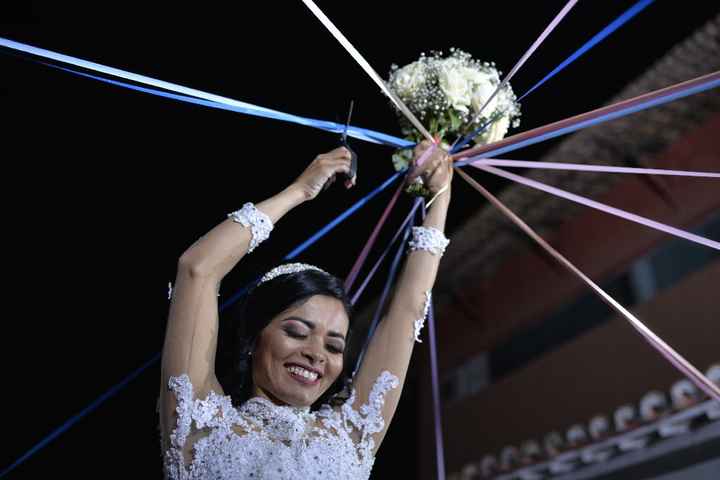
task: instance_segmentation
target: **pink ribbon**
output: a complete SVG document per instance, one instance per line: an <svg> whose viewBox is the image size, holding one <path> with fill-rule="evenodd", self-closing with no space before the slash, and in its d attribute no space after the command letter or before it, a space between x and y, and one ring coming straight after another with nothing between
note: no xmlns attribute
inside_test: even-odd
<svg viewBox="0 0 720 480"><path fill-rule="evenodd" d="M535 41L524 54L498 86L489 98L484 103L476 115L478 118L485 108L497 94L510 80L514 75L547 37L574 6L578 0L570 0L556 16Z"/></svg>
<svg viewBox="0 0 720 480"><path fill-rule="evenodd" d="M572 201L649 227L720 251L720 242L716 241L649 219L645 217L622 210L558 188L550 186L540 182L490 166L473 164L476 168L516 182Z"/></svg>
<svg viewBox="0 0 720 480"><path fill-rule="evenodd" d="M628 99L597 109L511 136L497 142L471 148L452 155L454 160L459 160L485 154L485 156L498 155L510 147L520 144L531 144L541 138L552 138L552 135L557 135L572 131L582 125L588 126L600 121L605 121L622 112L631 113L637 108L648 108L647 106L662 101L669 101L699 89L714 87L720 79L720 71L712 73Z"/></svg>
<svg viewBox="0 0 720 480"><path fill-rule="evenodd" d="M492 159L487 159L479 158L475 161L471 158L471 165L478 167L485 166L508 167L561 170L612 173L644 174L651 175L685 176L689 177L712 178L720 178L720 173L649 168L643 168L597 165L591 165L556 162L522 161L518 160Z"/></svg>
<svg viewBox="0 0 720 480"><path fill-rule="evenodd" d="M349 292L368 256L371 249L374 244L381 229L387 219L406 183L401 183L390 201L384 211L353 266L344 283L346 292ZM418 158L417 162L418 166L425 162L436 148L435 143Z"/></svg>
<svg viewBox="0 0 720 480"><path fill-rule="evenodd" d="M351 304L355 305L368 284L373 277L380 265L391 249L392 246L403 232L412 218L416 210L421 203L416 201L415 205L413 206L403 222L387 246L384 252L380 256L375 263L368 274L354 293L351 300Z"/></svg>
<svg viewBox="0 0 720 480"><path fill-rule="evenodd" d="M345 291L349 292L372 247L374 244L381 229L388 217L405 185L404 182L401 182L390 201L387 205L366 243L360 253L344 282Z"/></svg>
<svg viewBox="0 0 720 480"><path fill-rule="evenodd" d="M588 277L538 235L533 229L526 224L508 208L467 174L458 168L456 168L457 173L528 235L534 240L547 252L578 277L602 298L608 305L619 313L657 350L672 364L713 399L720 401L720 389L710 380L655 334L641 321L603 290Z"/></svg>

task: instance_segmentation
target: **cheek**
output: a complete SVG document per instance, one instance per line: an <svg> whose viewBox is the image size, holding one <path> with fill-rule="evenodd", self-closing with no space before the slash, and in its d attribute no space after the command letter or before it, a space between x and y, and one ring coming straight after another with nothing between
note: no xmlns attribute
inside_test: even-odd
<svg viewBox="0 0 720 480"><path fill-rule="evenodd" d="M271 376L273 371L277 368L279 362L282 363L283 359L286 358L291 350L289 345L281 337L277 336L267 335L261 339L253 355L254 356L253 367L257 374L263 378Z"/></svg>
<svg viewBox="0 0 720 480"><path fill-rule="evenodd" d="M263 338L262 347L262 355L267 362L278 361L282 360L288 356L292 351L292 346L289 337L279 334L270 334L272 335L267 335Z"/></svg>
<svg viewBox="0 0 720 480"><path fill-rule="evenodd" d="M333 383L339 377L342 372L344 363L341 355L339 358L330 360L328 365L330 371L331 369L332 381L329 383Z"/></svg>

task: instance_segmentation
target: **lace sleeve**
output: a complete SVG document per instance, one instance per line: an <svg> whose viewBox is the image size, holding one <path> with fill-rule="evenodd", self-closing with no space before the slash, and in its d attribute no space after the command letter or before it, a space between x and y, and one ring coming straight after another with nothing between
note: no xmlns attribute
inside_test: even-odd
<svg viewBox="0 0 720 480"><path fill-rule="evenodd" d="M233 405L229 396L222 396L211 390L205 399L199 399L195 398L193 386L187 374L183 374L177 377L171 376L168 382L168 387L175 395L177 403L176 412L176 425L170 436L171 448L183 449L189 434L194 430L200 430L204 428L220 428L228 431L233 425L244 424Z"/></svg>
<svg viewBox="0 0 720 480"><path fill-rule="evenodd" d="M169 444L163 455L166 478L177 480L189 479L187 467L191 464L193 459L189 458L193 445L197 449L198 442L212 432L229 433L234 425L239 425L247 431L248 426L233 406L230 397L226 395L218 395L215 391L210 391L204 400L196 398L193 386L187 373L179 376L171 376L168 381L168 388L175 396L177 405L175 410L176 418L173 430L169 435Z"/></svg>
<svg viewBox="0 0 720 480"><path fill-rule="evenodd" d="M385 395L389 390L399 387L399 378L386 370L382 372L373 385L367 403L360 406L358 411L353 406L356 401L356 392L353 388L350 398L337 409L333 409L328 405L322 405L319 416L327 428L332 428L338 432L345 432L354 442L363 458L372 457L375 444L372 434L382 431L385 426L382 409L385 401Z"/></svg>

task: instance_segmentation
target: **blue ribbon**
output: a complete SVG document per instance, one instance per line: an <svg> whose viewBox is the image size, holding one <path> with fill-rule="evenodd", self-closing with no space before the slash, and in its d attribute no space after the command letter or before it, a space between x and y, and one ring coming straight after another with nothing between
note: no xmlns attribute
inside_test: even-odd
<svg viewBox="0 0 720 480"><path fill-rule="evenodd" d="M528 95L581 56L626 23L652 3L655 0L640 0L594 36L553 70L521 96L517 101L521 101Z"/></svg>
<svg viewBox="0 0 720 480"><path fill-rule="evenodd" d="M565 68L610 35L651 4L655 0L640 0L590 39L581 47L572 54L521 96L517 101L520 102L531 93L547 81ZM500 115L496 115L479 127L473 132L465 136L462 141L453 148L453 153L455 153L468 144L474 138L485 131Z"/></svg>
<svg viewBox="0 0 720 480"><path fill-rule="evenodd" d="M367 335L361 351L359 355L353 372L353 376L356 374L360 367L367 349L379 322L383 310L399 267L400 261L404 252L404 248L411 231L412 224L410 221L404 229L403 236L392 263L379 301L377 306ZM424 201L419 198L415 200L416 204L414 208L416 207L418 202Z"/></svg>
<svg viewBox="0 0 720 480"><path fill-rule="evenodd" d="M323 227L284 257L282 261L292 260L329 232L355 212L362 207L370 200L394 182L404 171L397 172L376 188L364 197L359 200L348 209L339 215L329 223ZM221 311L234 303L245 295L255 281L244 287L222 304Z"/></svg>
<svg viewBox="0 0 720 480"><path fill-rule="evenodd" d="M43 62L39 63L77 75L129 89L188 103L298 124L335 133L341 133L347 128L344 124L298 116L266 108L156 79L58 53L17 42L0 37L0 46L50 59L102 73L175 92L172 93L154 88L144 87L106 78ZM365 141L400 148L412 146L412 142L390 135L367 129L349 126L346 133L350 136Z"/></svg>
<svg viewBox="0 0 720 480"><path fill-rule="evenodd" d="M337 123L292 115L179 85L54 52L0 37L0 45L9 48L133 81L150 85L185 94L181 95L173 94L150 88L145 88L80 72L70 69L46 64L66 71L134 90L195 104L299 124L335 133L341 133L346 126ZM655 0L640 0L600 31L521 96L518 101L522 100L532 92L606 38L651 4ZM348 130L348 135L361 140L382 144L398 148L412 148L416 143L383 133L351 126ZM489 127L497 117L493 117L473 132L465 136L453 149L454 154Z"/></svg>
<svg viewBox="0 0 720 480"><path fill-rule="evenodd" d="M157 353L151 360L104 393L88 406L44 438L9 466L0 473L1 478L48 444L75 424L83 417L95 410L105 401L117 393L141 373L161 358L161 353ZM283 258L285 260L292 259L308 248L353 213L363 206L371 199L394 182L404 171L396 173L364 197L357 201L352 207L341 214ZM241 298L259 279L257 279L241 289L220 307L221 312Z"/></svg>
<svg viewBox="0 0 720 480"><path fill-rule="evenodd" d="M302 125L334 133L342 133L346 126L333 122L313 119L265 109L251 105L245 107L225 104L167 92L147 87L143 87L130 84L121 81L109 79L40 61L44 65L77 75L133 90L175 100L193 104L255 116L283 121ZM373 143L386 145L398 148L414 146L413 143L387 134L357 127L348 126L348 135L358 139Z"/></svg>
<svg viewBox="0 0 720 480"><path fill-rule="evenodd" d="M346 125L293 115L212 94L145 76L31 46L0 37L0 46L132 81L176 92L171 93L153 88L143 87L105 78L42 62L46 65L89 78L141 92L199 105L299 124L339 134ZM109 390L82 411L42 440L7 468L0 473L1 478L69 428L81 418L95 409L160 358L159 352L152 359ZM497 155L592 125L718 86L716 81L712 86L698 87L689 92L680 92L675 95L617 112L607 116L550 133L510 146L487 152L484 156ZM655 0L641 0L595 36L519 98L521 100L621 26ZM389 179L287 255L285 261L294 258L366 203L374 196L393 182L403 172L398 172ZM349 126L348 135L361 140L392 146L396 148L408 148L414 146L413 142L372 130ZM401 258L404 244L409 234L409 224L402 242L394 259L378 309L373 320L368 338L371 338L379 318L379 313L386 299ZM221 311L247 292L248 285L221 306ZM474 138L491 124L490 120L469 137ZM363 348L356 369L361 362L366 348ZM469 139L456 147L457 151L468 143ZM458 167L471 161L459 162Z"/></svg>
<svg viewBox="0 0 720 480"><path fill-rule="evenodd" d="M590 119L559 129L542 134L511 145L500 147L477 156L454 163L458 167L471 163L479 158L489 158L522 148L537 143L582 129L640 111L712 89L720 86L720 78L708 80L690 88L641 102L637 104Z"/></svg>
<svg viewBox="0 0 720 480"><path fill-rule="evenodd" d="M0 472L0 478L4 476L45 446L70 428L82 418L98 408L102 403L117 393L150 366L156 362L161 358L161 354L158 353L142 366L130 374L124 379L95 400L95 401L68 420L54 431L48 435L15 461L9 466Z"/></svg>

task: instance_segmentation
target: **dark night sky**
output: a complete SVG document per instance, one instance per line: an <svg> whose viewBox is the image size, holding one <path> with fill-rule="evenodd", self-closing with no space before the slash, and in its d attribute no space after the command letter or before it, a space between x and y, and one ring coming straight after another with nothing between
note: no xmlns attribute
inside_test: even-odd
<svg viewBox="0 0 720 480"><path fill-rule="evenodd" d="M315 155L336 147L335 135L302 127L179 103L75 77L0 50L0 105L3 121L5 232L10 290L7 300L4 337L6 439L1 469L157 353L161 347L167 312L167 282L173 279L176 260L185 248L246 201L259 201L286 187ZM111 11L81 10L36 3L21 23L0 25L0 36L279 110L316 118L343 121L350 99L355 99L354 124L394 134L399 132L394 114L374 84L300 2L264 2L233 9L217 4L195 4L192 11L175 6L166 12L124 2ZM539 2L445 2L431 7L415 2L317 2L383 77L392 63L407 64L428 49L461 48L507 72L565 2L556 0ZM719 10L709 2L659 1L524 101L521 131L600 106ZM9 478L37 478L44 472L69 473L82 478L112 469L119 476L143 471L146 478L161 477L155 409L160 374L156 363L119 393L15 471ZM360 159L358 188L348 193L337 186L282 220L269 241L223 281L222 298L227 298L246 281L274 266L283 255L393 173L390 148L353 142ZM581 1L511 83L520 94L634 2ZM388 191L299 258L345 276L392 192ZM375 478L399 461L402 445L414 447L412 391L409 387L396 424L379 456ZM449 233L484 203L461 182L455 183ZM536 160L549 146L539 145L505 157ZM395 226L410 200L402 199L389 223ZM499 190L503 185L483 176L476 177Z"/></svg>

